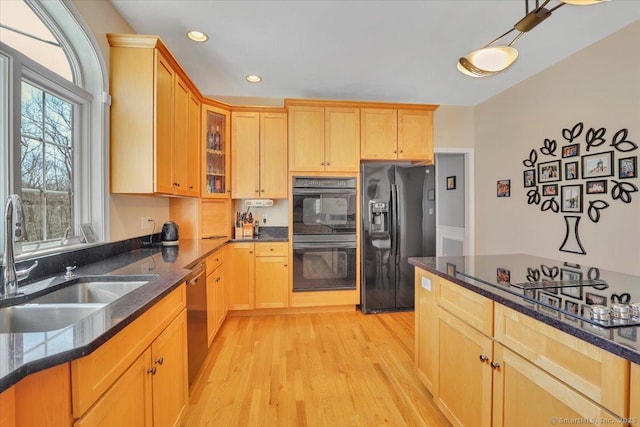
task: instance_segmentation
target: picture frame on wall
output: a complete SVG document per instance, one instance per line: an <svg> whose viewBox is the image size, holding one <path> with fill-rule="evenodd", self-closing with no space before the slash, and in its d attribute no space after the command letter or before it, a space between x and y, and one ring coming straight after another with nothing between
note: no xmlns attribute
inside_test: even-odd
<svg viewBox="0 0 640 427"><path fill-rule="evenodd" d="M563 146L562 149L562 158L575 157L579 155L579 144L570 144L572 145Z"/></svg>
<svg viewBox="0 0 640 427"><path fill-rule="evenodd" d="M564 164L564 172L565 180L573 180L578 179L579 175L578 174L578 161L573 161L575 162L568 162Z"/></svg>
<svg viewBox="0 0 640 427"><path fill-rule="evenodd" d="M618 175L619 179L633 178L637 177L637 155L632 157L621 158L618 160L619 166L618 170L620 174Z"/></svg>
<svg viewBox="0 0 640 427"><path fill-rule="evenodd" d="M456 176L450 176L446 178L446 190L452 190L456 189Z"/></svg>
<svg viewBox="0 0 640 427"><path fill-rule="evenodd" d="M529 169L531 170L525 170L523 173L524 186L525 188L530 187L532 187L536 185L535 174L535 170L533 169Z"/></svg>
<svg viewBox="0 0 640 427"><path fill-rule="evenodd" d="M511 180L508 179L504 180L498 180L497 183L497 197L510 197L510 181Z"/></svg>
<svg viewBox="0 0 640 427"><path fill-rule="evenodd" d="M605 179L603 180L599 180L587 181L586 184L586 194L606 194L607 192L607 180Z"/></svg>
<svg viewBox="0 0 640 427"><path fill-rule="evenodd" d="M558 184L547 184L542 186L542 196L557 196L558 194Z"/></svg>
<svg viewBox="0 0 640 427"><path fill-rule="evenodd" d="M582 178L585 179L613 176L614 175L613 166L613 151L606 152L582 156Z"/></svg>
<svg viewBox="0 0 640 427"><path fill-rule="evenodd" d="M583 186L581 183L576 185L569 185L561 186L561 212L567 212L582 213L583 209L583 199L582 194Z"/></svg>
<svg viewBox="0 0 640 427"><path fill-rule="evenodd" d="M560 159L555 161L544 162L538 164L538 183L560 181L561 179Z"/></svg>

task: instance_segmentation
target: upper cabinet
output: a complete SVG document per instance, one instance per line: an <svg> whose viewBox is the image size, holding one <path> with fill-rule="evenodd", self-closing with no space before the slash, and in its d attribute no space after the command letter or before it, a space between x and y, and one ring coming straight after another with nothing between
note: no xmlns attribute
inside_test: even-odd
<svg viewBox="0 0 640 427"><path fill-rule="evenodd" d="M229 198L230 194L229 178L230 162L230 128L229 111L223 108L212 105L204 102L202 110L202 120L204 125L202 141L203 153L202 159L203 163L203 173L202 192L201 196L205 198Z"/></svg>
<svg viewBox="0 0 640 427"><path fill-rule="evenodd" d="M199 126L199 115L194 114L195 108L199 109L199 98L196 90L168 50L156 36L107 34L110 45L110 83L112 99L111 112L111 189L112 193L159 194L186 196L199 196L199 180L194 180L194 169L199 170L199 140L193 130Z"/></svg>
<svg viewBox="0 0 640 427"><path fill-rule="evenodd" d="M232 128L232 198L236 199L253 198L263 198L282 199L287 197L287 116L286 112L256 111L234 111L231 116Z"/></svg>
<svg viewBox="0 0 640 427"><path fill-rule="evenodd" d="M432 163L434 159L433 150L433 112L436 106L424 106L426 109L396 109L366 108L362 109L361 128L361 158L373 160L405 160L424 161Z"/></svg>
<svg viewBox="0 0 640 427"><path fill-rule="evenodd" d="M359 171L360 149L360 108L316 105L292 105L288 107L289 123L289 170L299 172L355 172Z"/></svg>

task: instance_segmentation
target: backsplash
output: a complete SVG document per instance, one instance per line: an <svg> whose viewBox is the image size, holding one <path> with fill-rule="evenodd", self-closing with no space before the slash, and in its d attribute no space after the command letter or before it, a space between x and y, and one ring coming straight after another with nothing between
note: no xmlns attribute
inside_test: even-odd
<svg viewBox="0 0 640 427"><path fill-rule="evenodd" d="M64 273L67 266L80 266L92 263L106 258L115 255L131 251L146 246L150 246L149 236L142 236L116 242L113 242L51 254L44 255L22 260L16 263L16 269L19 270L29 267L34 261L38 260L38 265L31 273L28 278L20 282L18 286L22 286L34 282L46 277ZM152 236L152 245L160 245L160 233L157 233ZM3 273L0 277L0 287L3 283Z"/></svg>

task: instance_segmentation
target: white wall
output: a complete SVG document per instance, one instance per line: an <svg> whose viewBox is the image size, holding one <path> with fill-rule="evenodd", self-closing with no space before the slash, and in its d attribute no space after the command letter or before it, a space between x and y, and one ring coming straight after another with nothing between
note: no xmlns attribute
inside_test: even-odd
<svg viewBox="0 0 640 427"><path fill-rule="evenodd" d="M475 113L476 181L476 254L524 253L601 267L640 275L640 192L632 194L632 203L628 204L613 200L610 194L604 197L586 196L579 227L579 237L588 254L580 255L559 251L565 232L563 213L541 212L540 206L528 205L523 184L523 161L534 147L538 151L546 138L555 139L559 147L568 144L561 131L583 121L586 127L606 128L607 143L589 153L613 150L609 145L614 132L628 127L630 140L640 145L640 33L639 21L551 67L514 87L477 106ZM586 215L587 201L604 198L611 206L603 211L601 221L594 224ZM500 179L512 179L511 198L496 198L496 181ZM618 157L639 156L640 149L629 153L615 152L615 180L618 173L617 161ZM579 139L581 154L585 154L585 130ZM562 181L560 185L579 183L584 184L584 180ZM626 180L640 187L640 179ZM542 161L558 159L560 155L554 158L547 156ZM609 180L609 193L613 183Z"/></svg>
<svg viewBox="0 0 640 427"><path fill-rule="evenodd" d="M152 229L141 230L140 218L144 216L153 218L156 222L156 232L158 232L164 222L169 219L169 199L160 197L125 195L111 195L109 200L110 220L110 241L117 241L151 233ZM73 4L85 21L96 39L104 57L107 68L109 64L109 45L106 37L106 33L135 33L130 26L119 14L108 1L90 1L74 0Z"/></svg>

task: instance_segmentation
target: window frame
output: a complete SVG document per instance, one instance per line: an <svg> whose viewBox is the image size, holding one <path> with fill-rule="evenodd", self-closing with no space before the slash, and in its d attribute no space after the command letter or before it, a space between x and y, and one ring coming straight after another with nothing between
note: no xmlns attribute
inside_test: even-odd
<svg viewBox="0 0 640 427"><path fill-rule="evenodd" d="M7 58L6 77L0 69L0 86L7 82L0 104L0 124L5 120L8 125L0 135L0 162L9 173L5 175L0 183L0 196L3 218L6 198L20 186L21 180L20 170L15 163L20 160L21 118L21 85L24 80L74 104L74 136L73 192L74 202L73 219L73 236L81 236L80 224L91 223L98 236L97 245L107 241L108 233L109 194L108 187L108 113L110 101L108 94L108 77L104 60L95 38L83 22L78 12L69 3L61 1L41 2L30 0L24 0L58 39L70 64L76 84L69 81L10 47L0 42L0 53ZM15 245L17 259L23 259L52 252L59 252L87 246L86 244L61 245L62 239L38 244L23 242ZM0 238L4 239L4 220L0 228ZM5 247L0 247L1 255ZM75 52L84 52L81 56Z"/></svg>

